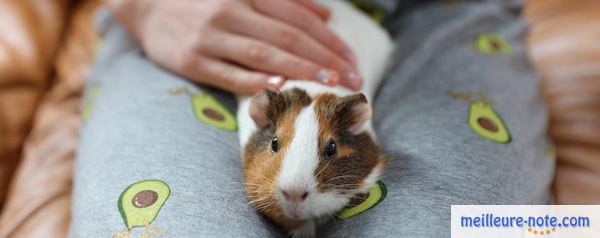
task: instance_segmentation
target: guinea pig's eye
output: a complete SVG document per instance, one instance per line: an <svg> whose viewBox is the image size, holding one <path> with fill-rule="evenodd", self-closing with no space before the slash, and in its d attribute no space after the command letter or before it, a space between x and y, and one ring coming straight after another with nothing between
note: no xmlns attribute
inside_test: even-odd
<svg viewBox="0 0 600 238"><path fill-rule="evenodd" d="M271 142L271 149L272 153L277 153L279 149L279 142L277 137L274 137L272 141Z"/></svg>
<svg viewBox="0 0 600 238"><path fill-rule="evenodd" d="M327 144L325 148L324 153L326 159L330 159L334 157L337 153L337 147L335 142L336 141L330 140Z"/></svg>

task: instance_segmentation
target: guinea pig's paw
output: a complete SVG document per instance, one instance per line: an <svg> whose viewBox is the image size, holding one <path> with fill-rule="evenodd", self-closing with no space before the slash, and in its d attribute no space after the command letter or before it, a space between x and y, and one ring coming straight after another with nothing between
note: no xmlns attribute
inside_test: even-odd
<svg viewBox="0 0 600 238"><path fill-rule="evenodd" d="M293 238L314 238L316 235L316 226L315 221L311 220L307 220L304 224L297 228L291 231L290 232L290 237Z"/></svg>

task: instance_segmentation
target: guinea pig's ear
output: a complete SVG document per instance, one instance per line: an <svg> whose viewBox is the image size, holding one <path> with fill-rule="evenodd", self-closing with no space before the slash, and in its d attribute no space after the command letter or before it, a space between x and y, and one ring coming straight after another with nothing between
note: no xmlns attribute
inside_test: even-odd
<svg viewBox="0 0 600 238"><path fill-rule="evenodd" d="M363 132L365 128L365 123L370 120L372 115L372 111L370 106L364 94L360 93L358 94L350 95L341 98L337 111L338 115L347 120L347 127L350 133L357 135Z"/></svg>
<svg viewBox="0 0 600 238"><path fill-rule="evenodd" d="M249 113L251 117L259 128L263 128L267 126L271 120L273 120L271 113L269 108L271 104L271 101L275 99L280 96L280 92L275 91L267 89L263 89L252 97L249 107Z"/></svg>

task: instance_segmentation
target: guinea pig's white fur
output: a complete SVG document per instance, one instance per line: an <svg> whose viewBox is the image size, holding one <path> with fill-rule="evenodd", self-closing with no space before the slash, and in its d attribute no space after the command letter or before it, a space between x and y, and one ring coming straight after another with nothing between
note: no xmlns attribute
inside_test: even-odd
<svg viewBox="0 0 600 238"><path fill-rule="evenodd" d="M374 94L381 81L393 49L393 44L391 38L385 30L374 22L365 14L344 1L340 0L321 0L320 3L330 8L332 14L329 23L330 28L342 38L357 55L359 71L365 80L361 91L371 102ZM319 126L312 103L299 113L293 126L296 132L292 141L285 154L277 179L280 187L311 186L316 186L314 171L318 162L317 142ZM306 205L305 210L314 217L318 217L341 207L348 203L348 198L335 193L324 193L311 198L311 203ZM250 96L240 96L237 116L239 131L239 137L242 148L246 146L250 137L257 128L249 113ZM288 80L284 85L281 90L296 88L304 89L311 97L321 93L331 93L341 96L357 93L340 86L331 87L311 81L301 80ZM315 221L306 223L298 229L291 232L294 237L311 237L315 235ZM383 166L377 166L364 182L363 192L367 192L379 178ZM368 131L374 137L370 119L364 125L363 129ZM310 207L317 203L319 207ZM286 206L285 202L281 202L282 206ZM284 201L283 197L277 200Z"/></svg>

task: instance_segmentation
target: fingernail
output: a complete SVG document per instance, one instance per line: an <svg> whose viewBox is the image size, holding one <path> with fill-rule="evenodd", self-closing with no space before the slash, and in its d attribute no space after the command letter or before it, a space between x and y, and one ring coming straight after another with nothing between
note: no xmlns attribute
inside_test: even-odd
<svg viewBox="0 0 600 238"><path fill-rule="evenodd" d="M271 89L277 89L281 87L284 81L284 78L281 76L272 76L268 78L267 83L268 86L267 87Z"/></svg>
<svg viewBox="0 0 600 238"><path fill-rule="evenodd" d="M349 74L348 72L347 80L349 84L352 88L356 90L360 89L364 81L361 76L354 72L350 72Z"/></svg>
<svg viewBox="0 0 600 238"><path fill-rule="evenodd" d="M325 69L321 69L317 72L316 79L316 80L322 83L327 85L332 86L336 85L339 80L339 75L337 72L330 70Z"/></svg>

